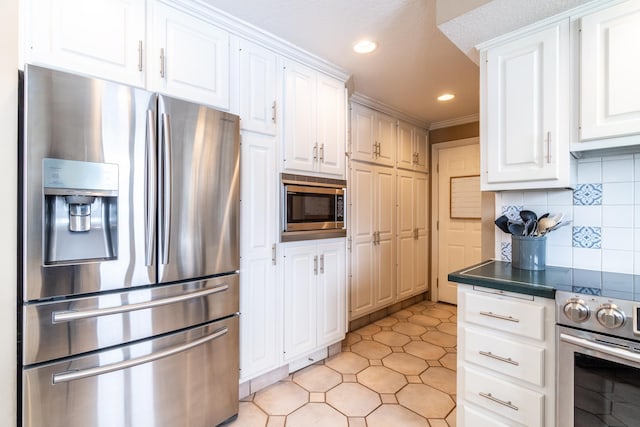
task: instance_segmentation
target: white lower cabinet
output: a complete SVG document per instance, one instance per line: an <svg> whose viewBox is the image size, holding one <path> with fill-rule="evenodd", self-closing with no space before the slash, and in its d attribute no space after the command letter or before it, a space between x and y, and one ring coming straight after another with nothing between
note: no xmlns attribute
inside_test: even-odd
<svg viewBox="0 0 640 427"><path fill-rule="evenodd" d="M467 285L458 284L458 353L457 380L458 398L457 417L459 426L466 427L488 426L555 427L555 300Z"/></svg>
<svg viewBox="0 0 640 427"><path fill-rule="evenodd" d="M290 361L344 339L346 329L345 238L325 240L320 243L296 242L283 244L284 316L284 360Z"/></svg>

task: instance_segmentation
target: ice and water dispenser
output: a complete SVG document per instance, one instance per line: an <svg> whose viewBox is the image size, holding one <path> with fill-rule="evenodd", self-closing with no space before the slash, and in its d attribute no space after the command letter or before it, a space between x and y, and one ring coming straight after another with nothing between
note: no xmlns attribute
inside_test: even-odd
<svg viewBox="0 0 640 427"><path fill-rule="evenodd" d="M44 226L44 265L74 263L86 261L108 260L117 258L117 209L118 187L118 165L114 164L45 158L43 162Z"/></svg>

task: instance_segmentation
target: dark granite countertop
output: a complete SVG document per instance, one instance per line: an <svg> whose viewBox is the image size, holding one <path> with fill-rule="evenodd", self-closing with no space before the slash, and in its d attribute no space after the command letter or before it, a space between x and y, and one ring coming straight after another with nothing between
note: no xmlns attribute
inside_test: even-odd
<svg viewBox="0 0 640 427"><path fill-rule="evenodd" d="M508 262L490 260L449 274L448 281L519 293L553 299L557 290L585 294L636 301L640 301L640 276L627 274L549 266L544 270L534 271L515 268Z"/></svg>

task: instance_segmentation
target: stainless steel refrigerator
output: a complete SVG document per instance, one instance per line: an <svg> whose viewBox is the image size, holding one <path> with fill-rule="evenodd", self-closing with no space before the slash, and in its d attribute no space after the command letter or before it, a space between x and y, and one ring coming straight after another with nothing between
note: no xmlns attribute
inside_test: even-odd
<svg viewBox="0 0 640 427"><path fill-rule="evenodd" d="M235 416L238 410L239 212L239 118L234 115L123 85L28 65L21 78L20 196L20 293L19 350L22 425L31 427L150 426L215 426Z"/></svg>

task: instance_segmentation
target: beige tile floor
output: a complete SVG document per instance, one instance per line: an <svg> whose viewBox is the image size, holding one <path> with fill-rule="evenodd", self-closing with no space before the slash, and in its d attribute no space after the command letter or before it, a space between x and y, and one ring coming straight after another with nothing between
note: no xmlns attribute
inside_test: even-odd
<svg viewBox="0 0 640 427"><path fill-rule="evenodd" d="M342 345L341 353L292 374L286 379L241 400L238 419L228 426L237 427L448 427L456 425L456 306L423 301L348 334Z"/></svg>

